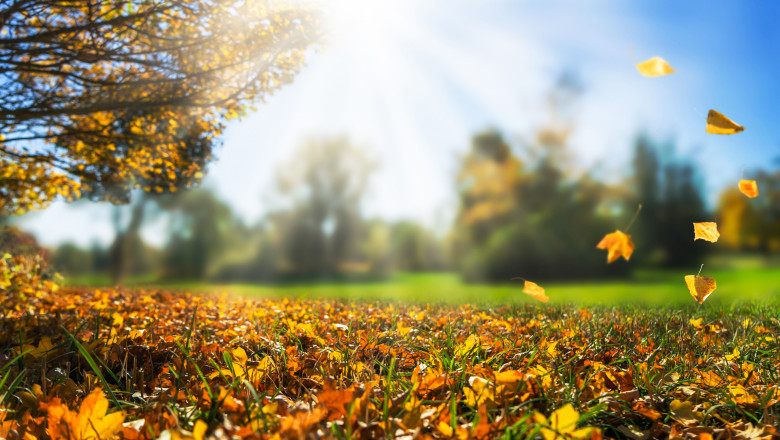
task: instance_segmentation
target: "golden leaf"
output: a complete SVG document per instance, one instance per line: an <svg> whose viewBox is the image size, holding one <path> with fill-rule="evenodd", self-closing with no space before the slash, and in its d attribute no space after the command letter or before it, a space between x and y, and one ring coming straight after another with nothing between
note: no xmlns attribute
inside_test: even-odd
<svg viewBox="0 0 780 440"><path fill-rule="evenodd" d="M542 302L546 303L550 300L545 294L545 289L541 287L535 283L525 280L523 291L526 294Z"/></svg>
<svg viewBox="0 0 780 440"><path fill-rule="evenodd" d="M712 242L717 242L720 235L717 229L717 224L714 222L701 222L697 223L693 223L694 227L695 236L694 241L698 239L706 240Z"/></svg>
<svg viewBox="0 0 780 440"><path fill-rule="evenodd" d="M657 56L636 64L637 68L642 75L650 77L654 77L667 75L676 71L662 58Z"/></svg>
<svg viewBox="0 0 780 440"><path fill-rule="evenodd" d="M711 109L708 114L707 120L706 131L712 134L735 134L744 131L744 127L736 123L722 114L716 111Z"/></svg>
<svg viewBox="0 0 780 440"><path fill-rule="evenodd" d="M739 180L739 190L745 195L750 198L754 198L758 196L758 191L757 184L755 180Z"/></svg>
<svg viewBox="0 0 780 440"><path fill-rule="evenodd" d="M617 229L616 232L605 235L597 245L597 249L608 249L607 262L610 263L616 260L621 256L627 261L629 260L635 247L634 243L630 239L631 236L624 233Z"/></svg>
<svg viewBox="0 0 780 440"><path fill-rule="evenodd" d="M710 294L716 289L716 283L715 279L709 277L697 275L685 275L685 281L689 291L694 299L701 304L705 301Z"/></svg>

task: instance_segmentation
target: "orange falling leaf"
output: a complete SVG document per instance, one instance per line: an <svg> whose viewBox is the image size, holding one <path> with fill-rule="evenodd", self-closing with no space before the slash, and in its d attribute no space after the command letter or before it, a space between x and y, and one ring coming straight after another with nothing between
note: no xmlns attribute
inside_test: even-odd
<svg viewBox="0 0 780 440"><path fill-rule="evenodd" d="M739 180L739 187L740 191L745 195L750 198L754 198L758 196L758 192L757 183L755 180Z"/></svg>
<svg viewBox="0 0 780 440"><path fill-rule="evenodd" d="M550 300L545 294L545 289L541 287L535 283L525 280L523 291L526 294L542 302L546 303Z"/></svg>
<svg viewBox="0 0 780 440"><path fill-rule="evenodd" d="M707 120L706 131L712 134L723 134L725 135L738 133L744 131L744 127L736 123L722 114L716 111L711 109L708 114Z"/></svg>
<svg viewBox="0 0 780 440"><path fill-rule="evenodd" d="M685 275L685 281L689 291L694 299L701 304L705 301L708 297L716 288L716 283L715 279L709 277L697 275Z"/></svg>
<svg viewBox="0 0 780 440"><path fill-rule="evenodd" d="M637 68L642 75L650 77L654 77L667 75L676 71L662 58L657 56L636 64Z"/></svg>
<svg viewBox="0 0 780 440"><path fill-rule="evenodd" d="M698 239L706 240L712 242L717 242L720 235L717 229L717 224L714 222L697 222L693 223L695 236L694 241Z"/></svg>
<svg viewBox="0 0 780 440"><path fill-rule="evenodd" d="M631 236L626 234L619 230L605 235L597 245L597 249L603 249L608 250L607 262L611 263L616 260L621 256L627 261L630 259L635 247L634 243L630 239Z"/></svg>

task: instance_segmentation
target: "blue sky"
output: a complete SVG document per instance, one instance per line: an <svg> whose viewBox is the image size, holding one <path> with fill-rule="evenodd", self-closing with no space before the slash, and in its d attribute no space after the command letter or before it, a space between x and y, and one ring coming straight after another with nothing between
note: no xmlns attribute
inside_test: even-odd
<svg viewBox="0 0 780 440"><path fill-rule="evenodd" d="M453 187L453 175L473 133L486 128L500 128L510 140L526 137L545 119L544 96L563 70L575 71L585 85L571 145L581 170L594 170L607 181L618 182L628 175L633 139L640 130L661 141L674 141L683 157L700 165L711 204L726 185L735 185L743 168L769 167L780 154L778 119L780 64L780 3L764 2L655 1L651 2L599 1L587 2L492 0L485 1L329 0L330 41L324 51L317 53L293 83L270 98L248 117L231 123L205 181L247 221L254 222L274 206L268 201L275 172L309 136L347 134L380 163L364 209L367 215L393 219L410 218L438 228L447 228L457 202ZM45 245L69 240L85 245L94 240L109 242L113 236L109 206L87 203L61 204L19 220L23 228L35 232ZM745 132L732 136L713 136L704 131L706 115L711 107L746 127ZM638 62L657 55L664 57L678 72L662 78L644 78L635 70L631 56ZM158 222L145 228L146 239L160 242L165 224Z"/></svg>

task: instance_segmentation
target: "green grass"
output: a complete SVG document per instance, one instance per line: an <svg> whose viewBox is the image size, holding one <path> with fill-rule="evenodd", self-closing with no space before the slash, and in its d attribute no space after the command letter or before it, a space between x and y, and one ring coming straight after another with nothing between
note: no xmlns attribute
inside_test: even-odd
<svg viewBox="0 0 780 440"><path fill-rule="evenodd" d="M224 292L256 297L335 298L353 300L385 300L428 303L466 303L499 304L535 302L523 293L521 281L499 285L464 284L455 273L402 273L385 282L357 283L346 284L337 283L287 285L227 284L213 284L197 282L154 283L147 278L128 281L131 287L157 287L204 292ZM681 270L639 270L630 279L610 281L555 282L541 283L552 303L608 304L627 303L655 305L678 305L695 304L685 287L684 276L697 272ZM718 287L705 303L706 306L761 302L774 302L780 299L780 269L763 267L748 267L740 269L727 269L706 271L702 274L716 278ZM107 282L98 278L69 280L71 285L105 286Z"/></svg>

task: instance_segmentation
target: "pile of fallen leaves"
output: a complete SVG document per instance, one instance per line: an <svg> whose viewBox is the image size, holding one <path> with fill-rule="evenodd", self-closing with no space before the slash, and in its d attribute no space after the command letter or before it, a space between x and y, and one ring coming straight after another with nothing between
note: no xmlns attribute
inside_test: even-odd
<svg viewBox="0 0 780 440"><path fill-rule="evenodd" d="M334 301L262 300L161 291L67 290L24 297L0 293L4 314L0 326L0 438L18 439L51 438L90 439L214 438L229 439L334 437L339 438L553 438L777 438L780 393L777 382L780 363L778 307L765 305L724 312L710 308L693 312L658 310L526 306L501 309L387 304L359 304Z"/></svg>

